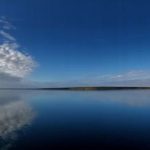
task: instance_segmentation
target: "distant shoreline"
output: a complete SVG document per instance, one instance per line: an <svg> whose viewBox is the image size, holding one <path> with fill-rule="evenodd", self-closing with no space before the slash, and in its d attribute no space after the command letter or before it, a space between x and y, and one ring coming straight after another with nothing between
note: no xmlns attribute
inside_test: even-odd
<svg viewBox="0 0 150 150"><path fill-rule="evenodd" d="M131 87L115 86L103 86L99 87L66 87L50 88L0 88L0 90L48 90L46 91L50 90L53 91L51 90L55 91L53 90L59 90L74 91L97 91L112 90L150 90L150 87Z"/></svg>

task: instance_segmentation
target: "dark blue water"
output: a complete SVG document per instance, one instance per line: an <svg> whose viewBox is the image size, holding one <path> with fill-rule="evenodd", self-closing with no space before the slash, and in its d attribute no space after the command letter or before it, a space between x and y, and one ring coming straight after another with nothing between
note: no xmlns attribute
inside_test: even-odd
<svg viewBox="0 0 150 150"><path fill-rule="evenodd" d="M89 92L83 91L84 92L74 91L0 91L0 150L28 150L32 149L51 150L124 150L150 150L150 90L129 90L127 91L93 91Z"/></svg>

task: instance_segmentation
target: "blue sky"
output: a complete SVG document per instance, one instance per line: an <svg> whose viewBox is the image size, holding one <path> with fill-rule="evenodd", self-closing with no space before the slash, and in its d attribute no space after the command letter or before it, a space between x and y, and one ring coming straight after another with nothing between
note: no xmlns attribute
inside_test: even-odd
<svg viewBox="0 0 150 150"><path fill-rule="evenodd" d="M83 81L81 80L94 80L96 84L96 79L103 79L103 76L109 76L121 78L132 78L133 74L141 79L141 71L143 76L148 76L150 69L150 63L149 59L150 53L150 8L149 10L150 1L146 0L69 0L12 0L14 1L6 0L0 0L0 16L7 18L15 27L16 29L9 32L17 39L17 41L22 48L24 52L29 54L36 61L38 65L31 75L27 78L42 82L72 81L75 80Z"/></svg>

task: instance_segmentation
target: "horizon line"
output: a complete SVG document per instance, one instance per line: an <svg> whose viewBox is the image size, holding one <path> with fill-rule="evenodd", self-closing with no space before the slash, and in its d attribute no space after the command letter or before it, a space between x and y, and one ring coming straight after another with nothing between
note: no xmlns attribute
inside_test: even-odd
<svg viewBox="0 0 150 150"><path fill-rule="evenodd" d="M77 90L81 91L79 90L85 91L83 90L87 91L91 91L102 90L136 90L149 89L150 91L150 86L71 86L69 87L33 87L29 88L31 87L17 88L0 88L0 90Z"/></svg>

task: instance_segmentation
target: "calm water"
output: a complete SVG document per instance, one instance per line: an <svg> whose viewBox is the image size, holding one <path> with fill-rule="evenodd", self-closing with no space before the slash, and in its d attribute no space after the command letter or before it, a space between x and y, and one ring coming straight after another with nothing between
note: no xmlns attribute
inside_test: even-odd
<svg viewBox="0 0 150 150"><path fill-rule="evenodd" d="M129 91L97 91L92 92L54 91L0 91L0 150L28 150L32 149L51 150L111 150L113 149L118 150L131 150L135 149L146 150L150 150L150 90L145 91L141 90L137 91L135 90Z"/></svg>

